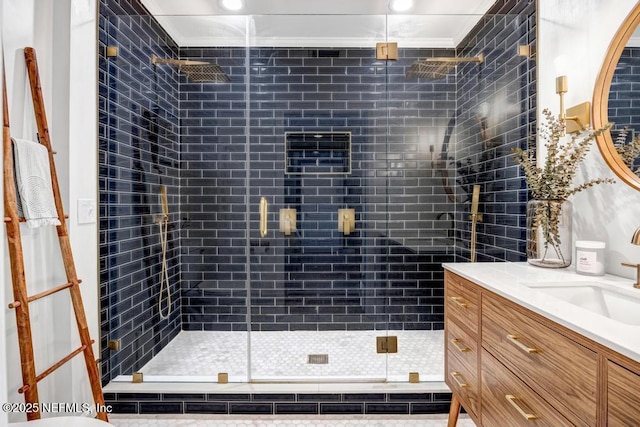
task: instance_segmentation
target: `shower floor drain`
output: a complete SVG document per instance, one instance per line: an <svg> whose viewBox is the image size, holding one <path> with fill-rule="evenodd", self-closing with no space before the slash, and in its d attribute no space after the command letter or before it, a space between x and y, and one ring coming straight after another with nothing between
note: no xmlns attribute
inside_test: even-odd
<svg viewBox="0 0 640 427"><path fill-rule="evenodd" d="M309 354L308 357L308 364L328 364L328 354Z"/></svg>

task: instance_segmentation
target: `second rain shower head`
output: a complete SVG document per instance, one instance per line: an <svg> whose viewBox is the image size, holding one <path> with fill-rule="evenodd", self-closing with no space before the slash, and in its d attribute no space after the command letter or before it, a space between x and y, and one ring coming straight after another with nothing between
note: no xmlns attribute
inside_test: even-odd
<svg viewBox="0 0 640 427"><path fill-rule="evenodd" d="M187 76L192 82L211 83L226 83L232 81L227 74L219 65L210 63L209 62L188 60L158 58L156 55L152 55L151 61L153 65L162 64L168 64L176 66L180 72Z"/></svg>
<svg viewBox="0 0 640 427"><path fill-rule="evenodd" d="M478 56L472 57L451 57L429 58L415 61L407 72L406 75L407 78L419 78L438 79L446 77L457 64L464 63L481 63L485 60L483 54L479 54Z"/></svg>

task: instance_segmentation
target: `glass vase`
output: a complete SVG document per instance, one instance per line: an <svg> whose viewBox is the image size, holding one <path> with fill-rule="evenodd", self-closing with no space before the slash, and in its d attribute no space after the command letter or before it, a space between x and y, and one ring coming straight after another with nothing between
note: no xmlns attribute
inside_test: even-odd
<svg viewBox="0 0 640 427"><path fill-rule="evenodd" d="M572 202L565 200L545 200L533 199L527 202L526 216L527 238L527 262L533 265L549 268L561 268L568 267L572 261Z"/></svg>

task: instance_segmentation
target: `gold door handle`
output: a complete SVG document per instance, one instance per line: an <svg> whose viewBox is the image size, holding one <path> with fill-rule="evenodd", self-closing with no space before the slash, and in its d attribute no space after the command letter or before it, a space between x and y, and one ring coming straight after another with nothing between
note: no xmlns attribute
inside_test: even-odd
<svg viewBox="0 0 640 427"><path fill-rule="evenodd" d="M469 386L465 381L464 383L464 379L461 374L461 373L455 371L450 373L451 376L458 385L459 387L464 388L468 387ZM460 380L461 378L462 380L462 381Z"/></svg>
<svg viewBox="0 0 640 427"><path fill-rule="evenodd" d="M467 347L462 340L455 338L450 341L460 352L467 352L471 350L471 348Z"/></svg>
<svg viewBox="0 0 640 427"><path fill-rule="evenodd" d="M261 197L260 202L260 235L261 237L265 237L267 233L267 221L268 205L267 200L265 197Z"/></svg>
<svg viewBox="0 0 640 427"><path fill-rule="evenodd" d="M465 308L467 307L467 303L465 302L464 301L462 297L453 296L449 298L459 306Z"/></svg>
<svg viewBox="0 0 640 427"><path fill-rule="evenodd" d="M540 352L537 348L528 347L521 342L519 337L517 335L509 334L506 337L514 344L519 348L525 352L529 354L532 354Z"/></svg>
<svg viewBox="0 0 640 427"><path fill-rule="evenodd" d="M517 410L519 414L525 418L526 420L530 421L538 419L539 418L535 415L530 413L528 413L521 408L516 401L516 397L512 395L505 395L505 397L510 404Z"/></svg>

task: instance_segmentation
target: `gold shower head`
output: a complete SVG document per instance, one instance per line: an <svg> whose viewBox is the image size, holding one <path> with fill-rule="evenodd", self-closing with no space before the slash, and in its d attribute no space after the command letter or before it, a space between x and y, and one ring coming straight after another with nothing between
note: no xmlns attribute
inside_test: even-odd
<svg viewBox="0 0 640 427"><path fill-rule="evenodd" d="M473 57L445 57L427 58L422 60L418 60L413 63L406 74L406 78L419 78L438 79L446 77L457 64L464 63L482 63L484 59L483 53Z"/></svg>
<svg viewBox="0 0 640 427"><path fill-rule="evenodd" d="M226 83L232 81L220 66L208 62L200 61L173 59L168 59L158 58L156 55L152 55L151 61L153 65L160 64L168 64L177 66L178 71L186 75L191 81L196 82Z"/></svg>

